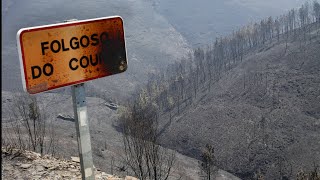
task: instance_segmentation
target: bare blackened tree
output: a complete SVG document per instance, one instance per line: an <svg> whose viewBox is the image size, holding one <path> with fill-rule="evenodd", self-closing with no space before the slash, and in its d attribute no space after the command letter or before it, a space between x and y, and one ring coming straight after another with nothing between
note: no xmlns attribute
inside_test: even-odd
<svg viewBox="0 0 320 180"><path fill-rule="evenodd" d="M214 154L214 149L212 145L206 144L205 148L202 152L200 158L201 156L201 162L199 162L201 172L201 176L205 179L207 180L211 180L215 179L215 176L218 170L217 166L216 165L216 160Z"/></svg>
<svg viewBox="0 0 320 180"><path fill-rule="evenodd" d="M275 30L277 35L277 39L279 43L280 37L280 23L278 19L276 19L274 25Z"/></svg>
<svg viewBox="0 0 320 180"><path fill-rule="evenodd" d="M320 4L315 0L314 0L313 5L313 10L316 22L320 23Z"/></svg>
<svg viewBox="0 0 320 180"><path fill-rule="evenodd" d="M46 134L46 138L47 137L49 138L49 142L46 144L46 148L47 150L46 154L52 154L50 155L55 156L57 154L58 140L57 136L53 122L52 118L51 120Z"/></svg>
<svg viewBox="0 0 320 180"><path fill-rule="evenodd" d="M2 139L5 143L4 146L12 149L16 149L22 151L26 150L30 150L41 153L41 155L48 154L55 155L56 151L55 152L57 140L55 136L56 133L53 126L53 122L48 126L45 110L43 107L41 108L35 96L32 96L25 93L16 94L10 106L10 118L9 122L4 124L4 131L2 134Z"/></svg>
<svg viewBox="0 0 320 180"><path fill-rule="evenodd" d="M28 140L27 139L28 149L44 154L44 147L45 145L44 138L46 135L46 122L44 114L40 109L35 97L25 94L17 95L14 101L13 107L11 108L12 112L12 117L15 121L15 128L16 133L22 134L26 133Z"/></svg>
<svg viewBox="0 0 320 180"><path fill-rule="evenodd" d="M123 113L120 119L120 126L122 127L124 147L125 151L125 156L124 158L127 165L138 178L142 180L149 179L160 180L164 180L168 179L175 161L175 152L167 150L163 148L159 145L158 128L158 117L157 110L151 104L147 103L143 104L138 102L127 111Z"/></svg>

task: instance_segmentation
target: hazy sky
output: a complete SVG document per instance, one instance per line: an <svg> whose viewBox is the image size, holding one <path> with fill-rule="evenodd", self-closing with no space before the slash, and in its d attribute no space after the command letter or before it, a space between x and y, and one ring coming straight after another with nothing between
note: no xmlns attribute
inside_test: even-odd
<svg viewBox="0 0 320 180"><path fill-rule="evenodd" d="M277 13L277 14L287 10L301 6L303 3L307 1L312 2L311 0L229 0L229 2L227 3L235 4L249 8L257 12L259 12L265 14L272 15L273 13Z"/></svg>

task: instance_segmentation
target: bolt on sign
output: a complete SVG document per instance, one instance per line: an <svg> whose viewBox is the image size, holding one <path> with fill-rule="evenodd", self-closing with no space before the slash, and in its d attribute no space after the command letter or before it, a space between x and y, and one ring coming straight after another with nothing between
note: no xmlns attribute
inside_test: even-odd
<svg viewBox="0 0 320 180"><path fill-rule="evenodd" d="M20 29L17 34L17 42L19 54L22 80L25 91L34 94L62 87L81 83L95 79L123 72L127 69L127 63L123 22L120 16L107 17L63 23L34 27Z"/></svg>

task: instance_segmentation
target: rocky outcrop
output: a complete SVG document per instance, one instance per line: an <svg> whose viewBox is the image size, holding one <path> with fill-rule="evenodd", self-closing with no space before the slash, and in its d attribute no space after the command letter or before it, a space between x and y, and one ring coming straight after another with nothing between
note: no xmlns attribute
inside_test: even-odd
<svg viewBox="0 0 320 180"><path fill-rule="evenodd" d="M11 150L9 151L3 148L2 149L2 179L13 180L13 179L17 180L28 179L42 179L46 180L53 179L81 179L80 162L78 157L71 157L71 160L59 159L55 158L51 156L47 155L42 156L38 153L27 151ZM101 171L97 168L95 168L95 179L100 180L136 180L138 179L130 176L120 177L106 173Z"/></svg>

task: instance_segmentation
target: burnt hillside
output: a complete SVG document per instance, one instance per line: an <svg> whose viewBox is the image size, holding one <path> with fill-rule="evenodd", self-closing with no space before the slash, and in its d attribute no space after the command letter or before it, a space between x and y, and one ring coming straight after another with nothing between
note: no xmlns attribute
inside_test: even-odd
<svg viewBox="0 0 320 180"><path fill-rule="evenodd" d="M245 179L253 179L258 173L269 179L293 178L300 169L310 170L316 167L320 161L320 146L319 142L320 116L320 63L319 59L320 31L319 4L315 1L313 5L314 14L310 10L311 6L307 3L298 9L293 9L278 17L270 17L255 23L247 25L235 31L231 35L215 39L214 43L195 49L180 61L168 67L166 71L150 77L146 87L139 91L134 101L145 104L150 103L158 109L161 115L159 135L163 140L163 145L195 158L199 158L203 147L207 144L212 144L215 148L215 154L218 160L220 168L227 170Z"/></svg>
<svg viewBox="0 0 320 180"><path fill-rule="evenodd" d="M240 63L224 73L220 79L214 82L209 87L209 80L200 85L197 96L193 98L192 103L183 100L179 106L163 114L164 127L161 134L165 145L193 157L198 158L202 147L207 143L212 144L215 148L216 155L221 168L237 174L247 180L259 171L266 176L266 179L277 178L281 176L294 177L300 168L312 169L314 165L320 162L320 140L319 136L320 124L320 51L320 42L319 29L314 25L310 25L311 30L306 35L307 41L301 41L305 36L301 34L300 39L291 35L288 41L280 41L274 40L253 50L246 55ZM302 33L297 30L297 34ZM278 170L282 168L282 173Z"/></svg>

